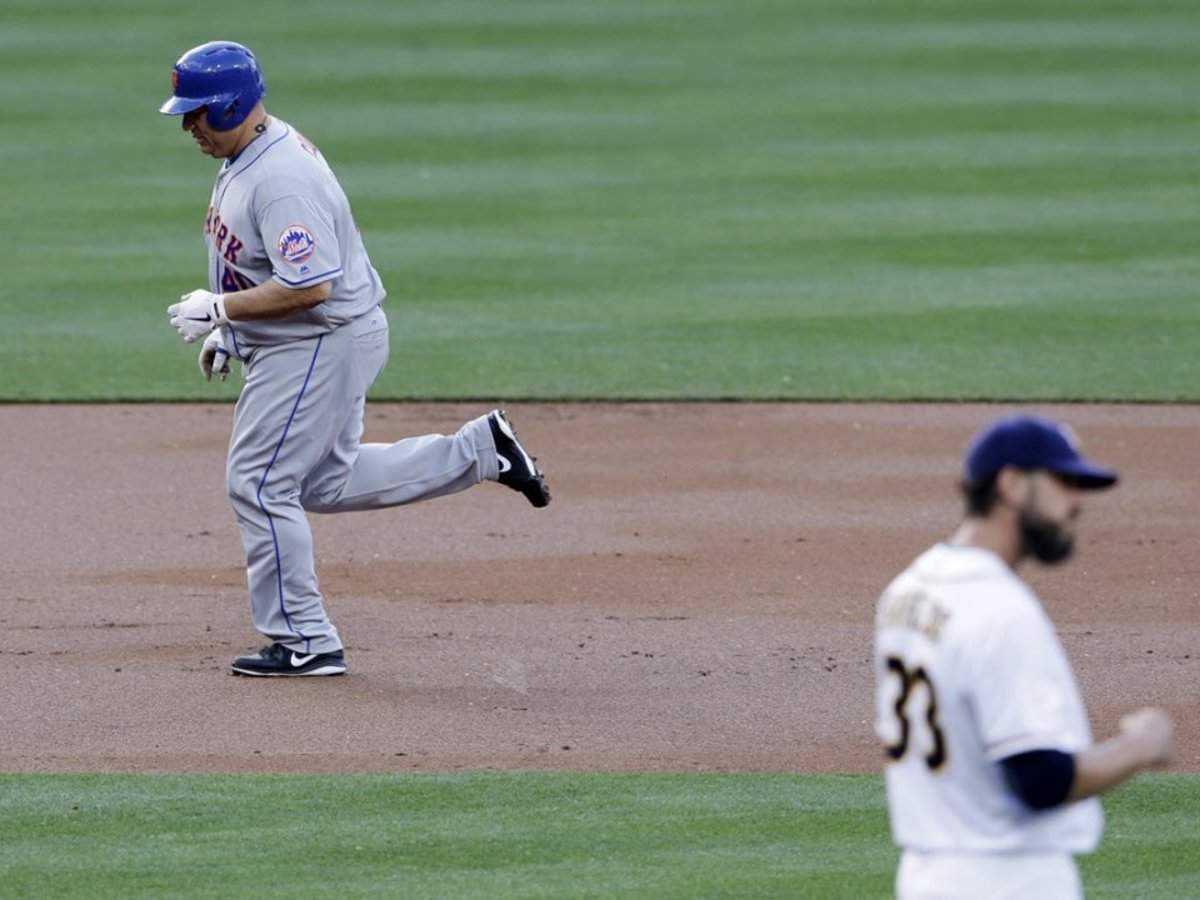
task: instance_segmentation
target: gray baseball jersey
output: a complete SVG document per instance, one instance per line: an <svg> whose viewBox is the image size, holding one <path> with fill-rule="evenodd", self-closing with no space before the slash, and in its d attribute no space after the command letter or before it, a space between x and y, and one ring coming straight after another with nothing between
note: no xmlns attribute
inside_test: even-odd
<svg viewBox="0 0 1200 900"><path fill-rule="evenodd" d="M254 626L272 640L309 655L340 650L342 643L324 608L315 570L312 537L305 513L376 509L410 503L462 490L499 474L495 443L486 415L466 423L455 435L428 435L390 443L361 444L366 391L387 362L388 319L379 305L386 293L368 258L345 195L319 151L288 124L271 118L262 134L220 169L203 229L209 251L211 291L225 293L248 289L271 278L293 290L331 281L331 296L314 308L282 319L232 322L223 328L227 346L245 363L244 384L236 409L227 463L227 486L243 539Z"/></svg>
<svg viewBox="0 0 1200 900"><path fill-rule="evenodd" d="M208 249L210 291L228 293L251 288L271 278L289 288L297 289L331 281L331 298L312 308L282 319L234 323L225 330L237 354L243 357L254 347L325 334L373 309L383 301L386 292L368 257L345 194L321 153L292 126L270 117L265 130L235 158L225 161L218 174L203 228Z"/></svg>

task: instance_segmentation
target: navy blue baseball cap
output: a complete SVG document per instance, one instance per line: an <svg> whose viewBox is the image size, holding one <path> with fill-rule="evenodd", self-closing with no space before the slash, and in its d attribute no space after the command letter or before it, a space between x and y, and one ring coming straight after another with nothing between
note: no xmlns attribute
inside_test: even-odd
<svg viewBox="0 0 1200 900"><path fill-rule="evenodd" d="M1081 453L1078 439L1068 426L1043 417L1028 415L1009 415L994 420L975 435L969 444L964 462L964 479L969 484L980 484L1008 465L1030 470L1039 469L1069 477L1082 489L1101 489L1113 486L1119 480L1116 472L1085 459Z"/></svg>

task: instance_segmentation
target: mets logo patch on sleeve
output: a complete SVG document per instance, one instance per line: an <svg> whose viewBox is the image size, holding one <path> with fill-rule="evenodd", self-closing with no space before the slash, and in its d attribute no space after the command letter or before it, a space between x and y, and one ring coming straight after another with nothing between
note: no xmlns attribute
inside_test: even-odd
<svg viewBox="0 0 1200 900"><path fill-rule="evenodd" d="M281 234L278 241L278 247L281 255L290 263L298 264L310 258L316 250L316 242L311 232L304 225L290 225Z"/></svg>

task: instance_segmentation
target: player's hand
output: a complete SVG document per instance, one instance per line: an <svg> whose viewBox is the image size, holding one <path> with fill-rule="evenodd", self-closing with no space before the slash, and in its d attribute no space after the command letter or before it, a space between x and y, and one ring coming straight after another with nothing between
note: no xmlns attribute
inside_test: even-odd
<svg viewBox="0 0 1200 900"><path fill-rule="evenodd" d="M210 333L217 327L227 321L223 295L217 294L202 290L197 290L181 296L179 303L173 304L167 308L170 325L176 329L186 342L190 343Z"/></svg>
<svg viewBox="0 0 1200 900"><path fill-rule="evenodd" d="M1174 725L1169 715L1163 709L1148 707L1138 710L1123 717L1119 723L1123 735L1135 742L1147 766L1160 766L1168 764L1173 748Z"/></svg>
<svg viewBox="0 0 1200 900"><path fill-rule="evenodd" d="M221 381L225 381L230 372L230 355L225 345L221 332L214 331L204 340L198 361L199 367L206 381L210 381L214 373L218 375Z"/></svg>

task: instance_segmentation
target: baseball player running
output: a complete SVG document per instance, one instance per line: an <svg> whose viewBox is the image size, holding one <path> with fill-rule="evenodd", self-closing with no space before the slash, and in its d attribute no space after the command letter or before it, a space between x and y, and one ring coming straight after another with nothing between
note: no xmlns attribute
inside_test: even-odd
<svg viewBox="0 0 1200 900"><path fill-rule="evenodd" d="M172 68L172 92L159 111L178 116L202 153L222 161L202 227L209 257L208 290L193 290L168 308L170 323L188 343L203 339L199 362L204 378L227 376L231 356L244 364L244 385L236 408L227 461L227 485L243 540L254 626L272 642L262 652L233 660L233 673L260 676L334 676L347 671L342 642L324 607L314 568L313 543L305 511L328 513L392 507L460 491L488 478L522 493L534 507L545 507L551 498L544 478L501 409L473 419L451 436L429 435L387 444L361 444L365 394L387 362L389 343L383 284L368 257L343 190L319 150L288 123L268 115L261 101L266 89L255 55L241 44L220 40L189 49Z"/></svg>
<svg viewBox="0 0 1200 900"><path fill-rule="evenodd" d="M1074 435L1063 425L1035 416L998 418L975 436L967 451L964 468L965 522L951 539L926 551L889 585L879 601L875 627L876 730L887 754L886 782L892 833L903 853L896 880L898 898L1080 898L1083 892L1073 856L1096 848L1104 825L1097 795L1143 769L1167 763L1174 726L1164 711L1146 707L1121 719L1119 735L1094 745L1078 688L1053 626L1033 592L1014 571L1029 556L1045 564L1059 564L1070 556L1084 492L1114 486L1118 475L1083 458Z"/></svg>

